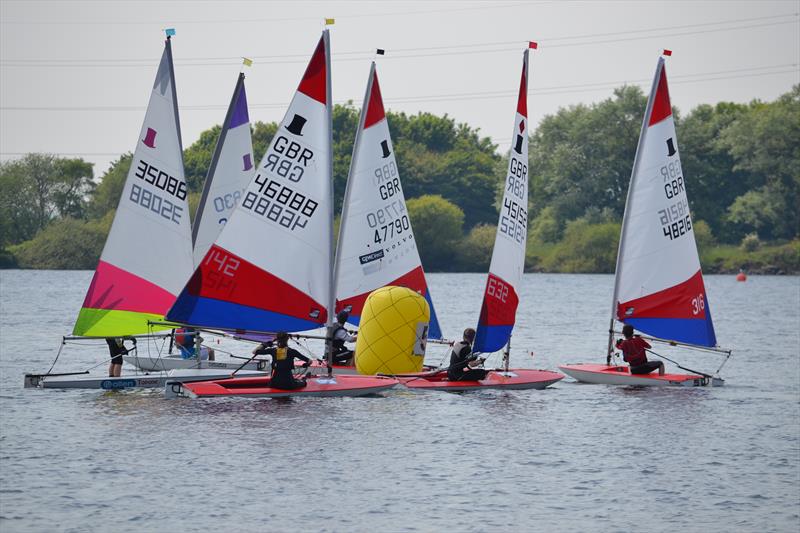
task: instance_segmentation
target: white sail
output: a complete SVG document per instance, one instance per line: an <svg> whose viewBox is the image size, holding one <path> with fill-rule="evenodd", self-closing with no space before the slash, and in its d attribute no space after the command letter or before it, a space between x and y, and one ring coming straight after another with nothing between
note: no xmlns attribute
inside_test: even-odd
<svg viewBox="0 0 800 533"><path fill-rule="evenodd" d="M234 91L209 169L193 226L194 256L195 267L199 264L215 241L224 225L230 217L243 192L254 176L253 148L244 80L244 74L240 72Z"/></svg>
<svg viewBox="0 0 800 533"><path fill-rule="evenodd" d="M168 319L190 324L253 331L296 331L315 328L325 323L332 308L332 203L331 114L329 51L329 32L324 31L286 115L238 205L168 314Z"/></svg>
<svg viewBox="0 0 800 533"><path fill-rule="evenodd" d="M527 106L528 64L528 49L523 55L523 65L512 136L512 142L495 242L479 322L473 347L475 352L495 352L508 343L514 325L525 261L527 230L528 188L528 129Z"/></svg>
<svg viewBox="0 0 800 533"><path fill-rule="evenodd" d="M681 165L663 58L659 58L644 120L628 193L617 262L613 309L613 316L641 331L662 338L704 346L716 346L716 341L694 236L685 181Z"/></svg>
<svg viewBox="0 0 800 533"><path fill-rule="evenodd" d="M349 321L358 324L365 300L372 291L388 285L407 287L424 295L431 309L430 338L441 338L441 332L437 321L408 214L400 177L374 62L371 67L357 132L344 201L335 265L336 311L346 310L350 313Z"/></svg>
<svg viewBox="0 0 800 533"><path fill-rule="evenodd" d="M172 65L171 43L168 37L158 70L145 117L119 204L99 262L74 329L74 334L90 336L117 336L148 332L148 320L161 320L193 270L190 225L174 77Z"/></svg>

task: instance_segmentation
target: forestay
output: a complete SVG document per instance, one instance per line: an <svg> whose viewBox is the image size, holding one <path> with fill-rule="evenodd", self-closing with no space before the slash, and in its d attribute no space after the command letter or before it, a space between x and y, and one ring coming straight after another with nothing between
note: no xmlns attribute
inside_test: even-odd
<svg viewBox="0 0 800 533"><path fill-rule="evenodd" d="M255 172L250 124L244 81L245 75L240 72L234 91L206 178L203 193L197 209L192 232L195 267L203 259L240 200L244 190L253 178Z"/></svg>
<svg viewBox="0 0 800 533"><path fill-rule="evenodd" d="M344 201L335 265L336 311L344 309L350 312L349 322L358 325L366 297L373 291L387 285L407 287L424 296L430 306L431 314L429 338L440 339L441 334L410 222L374 62L371 68L357 132Z"/></svg>
<svg viewBox="0 0 800 533"><path fill-rule="evenodd" d="M168 319L193 325L257 331L297 331L315 328L326 323L331 293L332 238L331 122L329 64L329 36L325 30L313 55L285 116L241 200L168 314Z"/></svg>
<svg viewBox="0 0 800 533"><path fill-rule="evenodd" d="M508 343L514 324L524 268L527 230L528 188L528 130L527 107L528 63L528 49L524 53L517 108L514 123L508 169L494 247L473 350L485 353L497 351Z"/></svg>
<svg viewBox="0 0 800 533"><path fill-rule="evenodd" d="M97 267L73 331L75 335L109 337L149 332L148 320L161 321L193 269L190 225L172 60L171 41L167 38L141 131L114 219Z"/></svg>
<svg viewBox="0 0 800 533"><path fill-rule="evenodd" d="M628 193L617 261L613 316L638 330L660 338L704 346L716 346L716 340L696 246L685 183L681 165L663 58L659 58L644 120Z"/></svg>

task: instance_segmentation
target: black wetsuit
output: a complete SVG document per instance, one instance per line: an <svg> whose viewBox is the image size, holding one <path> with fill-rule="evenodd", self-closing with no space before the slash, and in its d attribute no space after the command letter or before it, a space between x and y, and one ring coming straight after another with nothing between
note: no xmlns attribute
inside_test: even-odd
<svg viewBox="0 0 800 533"><path fill-rule="evenodd" d="M347 365L353 357L353 351L348 349L345 345L345 339L336 339L336 334L341 330L345 330L344 326L340 324L337 324L332 333L333 337L332 343L333 351L333 364L340 365Z"/></svg>
<svg viewBox="0 0 800 533"><path fill-rule="evenodd" d="M486 369L471 369L465 370L469 362L477 359L478 357L472 354L470 345L463 341L455 344L451 352L450 365L448 369L448 379L451 381L465 381L480 380L485 378L487 373Z"/></svg>
<svg viewBox="0 0 800 533"><path fill-rule="evenodd" d="M295 358L302 360L307 363L310 363L310 359L292 348L284 347L267 347L263 345L254 352L257 354L263 354L270 355L272 359L272 373L270 383L270 387L289 390L301 388L306 386L306 381L295 379L293 374Z"/></svg>
<svg viewBox="0 0 800 533"><path fill-rule="evenodd" d="M130 351L126 348L125 348L123 343L118 344L115 338L105 338L108 345L111 358L111 364L116 364L123 365L123 355L127 355Z"/></svg>

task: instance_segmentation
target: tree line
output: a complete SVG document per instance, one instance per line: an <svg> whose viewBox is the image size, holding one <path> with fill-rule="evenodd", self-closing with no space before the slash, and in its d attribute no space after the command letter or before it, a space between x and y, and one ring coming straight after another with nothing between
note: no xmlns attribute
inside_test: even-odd
<svg viewBox="0 0 800 533"><path fill-rule="evenodd" d="M698 245L706 271L750 270L770 272L800 272L800 241L798 237L798 210L800 187L800 85L772 102L726 103L699 106L683 117L675 110L677 136ZM622 213L647 96L637 87L623 86L598 104L568 106L544 118L530 139L530 188L527 269L537 271L572 272L613 272ZM387 113L403 187L423 264L428 271L486 271L491 253L508 158L480 131L445 115ZM96 180L90 162L34 153L0 164L0 267L92 269L98 260L131 163L131 153L122 155ZM360 111L351 103L333 107L333 133L335 206L340 211ZM183 152L191 211L193 215L220 130L218 125L207 130ZM279 125L257 121L252 127L255 156L265 152Z"/></svg>

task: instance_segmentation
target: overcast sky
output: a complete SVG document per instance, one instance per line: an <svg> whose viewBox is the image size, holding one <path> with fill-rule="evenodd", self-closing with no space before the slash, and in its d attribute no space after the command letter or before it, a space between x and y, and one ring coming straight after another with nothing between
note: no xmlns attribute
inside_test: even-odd
<svg viewBox="0 0 800 533"><path fill-rule="evenodd" d="M244 55L255 59L246 81L251 121L280 121L321 32L325 16L337 19L331 28L333 92L335 102L353 101L360 105L375 47L387 50L377 63L385 105L392 111L445 113L480 130L505 149L509 147L522 52L530 39L541 43L531 58L531 79L528 106L533 129L542 117L570 104L598 102L610 96L613 88L625 83L649 87L657 58L663 48L674 50L667 67L673 104L685 113L698 104L725 101L771 100L800 82L800 1L776 1L474 1L416 1L310 2L295 1L223 2L137 1L58 2L1 0L0 9L0 157L7 160L31 151L81 157L94 163L96 176L102 175L110 162L135 146L163 45L163 28L174 27L173 47L184 148L196 141L201 131L222 122Z"/></svg>

